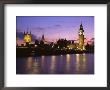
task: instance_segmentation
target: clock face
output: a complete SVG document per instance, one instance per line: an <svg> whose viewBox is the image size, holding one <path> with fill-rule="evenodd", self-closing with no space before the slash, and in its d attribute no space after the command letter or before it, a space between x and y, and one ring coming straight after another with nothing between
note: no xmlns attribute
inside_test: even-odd
<svg viewBox="0 0 110 90"><path fill-rule="evenodd" d="M79 35L83 34L81 33L83 32L79 32Z"/></svg>

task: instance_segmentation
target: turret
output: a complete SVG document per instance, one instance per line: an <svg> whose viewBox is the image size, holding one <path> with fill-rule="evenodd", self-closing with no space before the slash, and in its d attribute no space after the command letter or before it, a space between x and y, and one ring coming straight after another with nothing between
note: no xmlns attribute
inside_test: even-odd
<svg viewBox="0 0 110 90"><path fill-rule="evenodd" d="M81 30L83 30L82 21L81 20L80 29ZM83 32L84 32L85 31L83 31Z"/></svg>
<svg viewBox="0 0 110 90"><path fill-rule="evenodd" d="M45 40L44 35L43 33L42 38L42 40Z"/></svg>
<svg viewBox="0 0 110 90"><path fill-rule="evenodd" d="M24 34L25 36L25 32L24 30Z"/></svg>
<svg viewBox="0 0 110 90"><path fill-rule="evenodd" d="M30 30L30 34L31 36L31 32Z"/></svg>

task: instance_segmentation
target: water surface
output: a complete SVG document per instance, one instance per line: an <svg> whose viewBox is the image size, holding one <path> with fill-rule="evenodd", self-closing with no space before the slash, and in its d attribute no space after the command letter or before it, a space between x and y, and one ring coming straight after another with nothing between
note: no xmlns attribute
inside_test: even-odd
<svg viewBox="0 0 110 90"><path fill-rule="evenodd" d="M94 54L65 54L67 55L47 56L31 57L17 58L16 63L16 73L19 74L94 74Z"/></svg>

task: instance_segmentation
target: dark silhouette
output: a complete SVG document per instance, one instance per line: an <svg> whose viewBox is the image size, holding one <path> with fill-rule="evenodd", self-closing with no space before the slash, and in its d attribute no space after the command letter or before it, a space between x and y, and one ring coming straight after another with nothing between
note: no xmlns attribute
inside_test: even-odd
<svg viewBox="0 0 110 90"><path fill-rule="evenodd" d="M70 41L71 40L61 39L60 39L55 43L52 42L48 44L47 43L45 44L46 43L42 40L40 40L40 41L36 39L34 44L32 44L26 43L26 45L22 44L20 45L22 46L18 46L18 43L16 47L16 53L17 51L16 56L28 56L39 55L37 56L44 55L59 55L66 54L81 53L94 53L94 42L91 43L93 44L88 44L88 42L86 46L85 44L85 49L87 50L79 51L81 50L77 50L77 45L78 44L74 43L74 40ZM70 46L68 45L74 45L75 47L71 49L67 48Z"/></svg>

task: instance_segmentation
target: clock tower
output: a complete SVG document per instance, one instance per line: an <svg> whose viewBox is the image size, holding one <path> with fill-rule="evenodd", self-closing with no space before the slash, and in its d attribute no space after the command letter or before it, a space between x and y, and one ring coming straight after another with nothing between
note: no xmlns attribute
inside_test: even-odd
<svg viewBox="0 0 110 90"><path fill-rule="evenodd" d="M85 50L84 39L84 30L82 24L83 23L81 23L79 31L79 35L78 33L79 37L79 44L78 49L82 51Z"/></svg>

